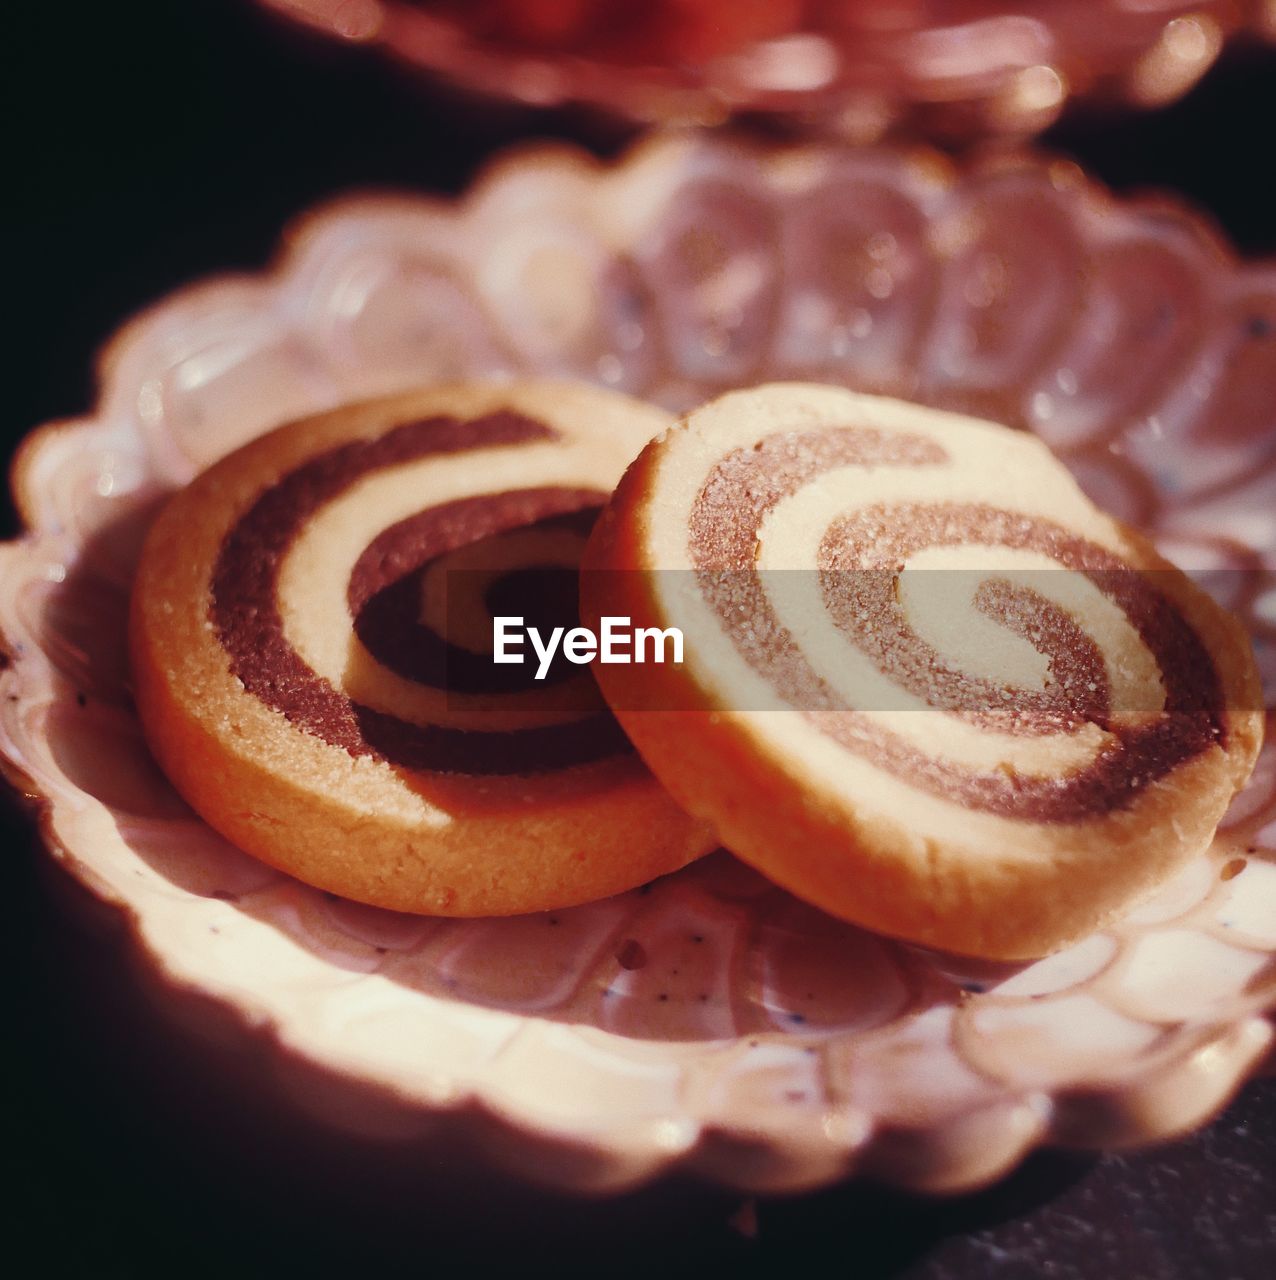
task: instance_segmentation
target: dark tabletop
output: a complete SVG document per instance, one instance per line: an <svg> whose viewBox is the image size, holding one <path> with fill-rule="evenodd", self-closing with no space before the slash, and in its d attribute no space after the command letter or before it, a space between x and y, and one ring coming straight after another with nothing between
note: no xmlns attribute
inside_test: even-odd
<svg viewBox="0 0 1276 1280"><path fill-rule="evenodd" d="M972 1196L932 1202L857 1183L805 1197L744 1203L739 1196L681 1182L599 1204L512 1187L429 1146L384 1158L245 1101L229 1066L211 1049L182 1042L137 1000L122 939L39 854L24 815L7 797L0 804L10 1001L17 1005L5 1056L14 1072L3 1147L16 1175L1 1202L12 1256L43 1259L29 1274L141 1275L460 1274L497 1266L596 1274L679 1273L705 1268L912 1277L1267 1277L1276 1273L1276 1079L1255 1082L1203 1133L1155 1150L1097 1158L1041 1152L1001 1185ZM572 113L476 109L420 84L370 51L340 47L272 20L241 0L122 0L6 7L6 265L10 317L0 420L6 453L36 423L87 409L92 397L92 354L125 316L179 284L216 270L262 266L287 220L317 200L352 187L458 191L491 153L513 140L556 134L611 155L632 135L622 126ZM1177 190L1211 213L1245 253L1276 253L1276 198L1270 137L1276 118L1276 51L1233 51L1184 102L1155 115L1109 119L1071 115L1046 138L1119 190L1151 186Z"/></svg>

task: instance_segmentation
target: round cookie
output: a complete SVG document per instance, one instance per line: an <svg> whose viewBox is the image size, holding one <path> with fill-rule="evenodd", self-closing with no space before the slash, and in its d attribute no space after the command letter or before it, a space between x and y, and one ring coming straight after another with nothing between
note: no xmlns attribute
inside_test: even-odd
<svg viewBox="0 0 1276 1280"><path fill-rule="evenodd" d="M282 427L225 457L170 501L148 535L134 587L130 633L135 695L150 746L179 791L210 824L244 849L318 887L380 907L457 916L523 913L598 899L680 867L712 846L707 828L683 815L637 757L602 701L588 667L559 663L540 681L536 664L497 665L492 654L492 612L573 625L578 557L593 520L625 465L668 419L627 397L574 384L441 387L352 407Z"/></svg>
<svg viewBox="0 0 1276 1280"><path fill-rule="evenodd" d="M1096 509L1045 447L1030 435L964 417L827 387L783 383L722 396L653 441L630 467L592 533L582 564L582 620L627 614L636 626L682 629L683 664L597 665L599 684L639 751L687 811L713 822L726 846L796 894L837 916L916 943L979 957L1026 960L1076 939L1207 845L1229 801L1253 769L1264 726L1258 678L1244 629L1139 537Z"/></svg>

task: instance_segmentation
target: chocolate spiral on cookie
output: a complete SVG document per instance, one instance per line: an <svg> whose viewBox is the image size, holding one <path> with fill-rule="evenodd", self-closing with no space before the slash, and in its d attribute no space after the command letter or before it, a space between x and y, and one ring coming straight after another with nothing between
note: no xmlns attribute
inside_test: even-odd
<svg viewBox="0 0 1276 1280"><path fill-rule="evenodd" d="M714 821L729 848L833 913L921 942L980 955L1037 955L1078 935L1208 842L1228 800L1249 773L1261 734L1260 700L1247 639L1237 624L1139 538L1096 510L1039 441L991 424L827 388L779 385L731 395L701 409L645 451L623 480L586 553L586 616L628 611L648 625L682 628L689 660L677 674L598 669L601 686L650 765L690 810Z"/></svg>
<svg viewBox="0 0 1276 1280"><path fill-rule="evenodd" d="M385 524L360 552L345 581L346 614L330 606L316 626L307 608L327 590L336 604L336 545L313 551L306 567L284 577L289 599L281 601L281 565L303 532L317 542L324 523L348 522L369 497L350 493L360 481L382 479L381 489L393 491L396 469L422 460L500 446L562 442L561 433L525 416L502 410L466 422L442 415L401 424L379 437L336 446L280 477L227 532L212 576L210 612L233 673L250 693L281 712L292 724L356 755L369 754L406 768L481 775L537 773L579 764L628 748L625 738L593 691L563 690L557 682L534 725L505 728L496 696L535 692L534 667L496 665L492 659L490 607L468 578L479 575L492 592L518 595L518 578L542 579L554 570L570 579L571 601L554 621L575 625L575 568L590 526L607 495L595 489L558 486L515 489L455 499ZM313 654L339 654L345 670L322 675L294 648L280 610L293 604L294 628ZM401 710L415 692L435 694L432 708L412 717ZM447 598L429 614L424 602L432 578ZM377 503L377 525L393 506ZM469 631L473 648L451 638ZM554 724L555 711L574 716Z"/></svg>
<svg viewBox="0 0 1276 1280"><path fill-rule="evenodd" d="M546 908L606 895L683 864L710 843L704 829L682 816L637 760L585 668L560 662L538 681L536 664L503 665L493 662L492 616L513 614L538 627L575 626L578 558L594 519L621 468L664 422L660 413L620 397L573 386L533 384L504 389L450 388L353 408L281 429L226 458L169 504L148 541L135 590L133 645L139 704L153 749L178 787L211 824L251 851L321 887L380 905L451 914L496 914Z"/></svg>

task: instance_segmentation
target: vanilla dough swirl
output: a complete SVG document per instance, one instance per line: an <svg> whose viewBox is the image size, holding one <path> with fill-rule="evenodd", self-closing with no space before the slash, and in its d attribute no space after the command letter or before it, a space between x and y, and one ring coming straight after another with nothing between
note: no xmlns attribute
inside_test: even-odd
<svg viewBox="0 0 1276 1280"><path fill-rule="evenodd" d="M600 684L643 756L690 812L714 822L727 846L818 906L871 927L948 950L1010 958L1038 955L1082 934L1208 843L1228 801L1250 772L1262 735L1261 699L1247 637L1236 623L1137 536L1097 510L1037 440L996 425L829 388L781 384L726 396L697 411L646 449L624 477L585 553L585 618L627 612L646 625L682 627L689 661L678 672L597 667Z"/></svg>
<svg viewBox="0 0 1276 1280"><path fill-rule="evenodd" d="M136 696L149 743L180 792L209 823L241 847L319 887L376 905L441 915L503 914L545 909L607 896L682 865L712 844L707 829L682 814L637 758L586 668L559 662L539 681L535 665L493 662L492 616L520 616L539 628L577 625L578 560L593 521L624 466L666 420L658 411L616 395L571 384L443 387L354 407L280 428L220 461L170 502L148 538L135 587L131 635Z"/></svg>
<svg viewBox="0 0 1276 1280"><path fill-rule="evenodd" d="M605 494L595 489L548 485L460 497L390 523L370 540L349 571L346 588L350 634L342 638L360 652L363 685L379 705L371 705L313 669L295 648L282 621L291 601L281 598L281 566L297 539L361 480L425 459L500 446L557 442L562 434L523 415L500 411L466 422L441 415L401 424L380 437L338 445L280 477L232 527L223 541L212 577L210 613L233 672L247 691L284 714L291 723L354 755L371 755L407 768L476 775L543 773L628 750L628 744L599 699L588 699L578 717L552 724L549 715L527 727L486 728L499 719L496 695L533 691L533 667L493 664L490 645L491 617L486 597L505 586L510 608L522 613L556 568L575 594L575 562ZM486 695L474 724L407 719L398 711L402 680L437 694L440 713L454 713L476 695ZM449 596L433 616L423 616L423 594L432 574ZM459 552L487 542L484 572L464 568ZM468 625L481 639L477 650L455 643L446 632ZM292 597L323 585L292 582ZM574 597L558 623L574 626ZM490 588L484 595L454 589L472 583ZM545 710L568 709L570 700L559 695ZM316 566L324 580L330 576L326 559ZM294 626L312 630L303 616Z"/></svg>

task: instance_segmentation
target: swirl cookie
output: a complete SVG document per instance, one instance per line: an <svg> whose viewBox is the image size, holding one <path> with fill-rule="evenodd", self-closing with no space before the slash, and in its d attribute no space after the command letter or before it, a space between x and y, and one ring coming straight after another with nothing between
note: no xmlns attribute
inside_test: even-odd
<svg viewBox="0 0 1276 1280"><path fill-rule="evenodd" d="M1250 773L1262 738L1261 700L1250 646L1241 626L1134 534L1096 509L1039 441L1001 426L832 388L782 384L722 396L651 443L629 469L591 536L582 565L582 618L628 614L635 625L682 629L686 650L682 665L597 666L599 684L644 758L689 812L713 822L726 846L795 893L838 916L907 940L970 955L1009 959L1037 957L1081 935L1207 845L1230 799Z"/></svg>
<svg viewBox="0 0 1276 1280"><path fill-rule="evenodd" d="M625 465L667 420L659 412L615 394L572 385L535 383L504 387L454 386L352 407L280 428L220 461L169 502L148 536L133 593L131 644L136 698L149 743L180 792L209 823L242 848L318 887L390 909L457 916L520 913L597 899L679 867L711 846L706 828L684 816L643 766L599 696L588 667L559 664L541 681L534 666L492 662L492 612L573 623L578 556L593 520Z"/></svg>

